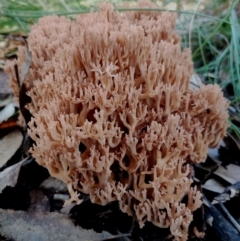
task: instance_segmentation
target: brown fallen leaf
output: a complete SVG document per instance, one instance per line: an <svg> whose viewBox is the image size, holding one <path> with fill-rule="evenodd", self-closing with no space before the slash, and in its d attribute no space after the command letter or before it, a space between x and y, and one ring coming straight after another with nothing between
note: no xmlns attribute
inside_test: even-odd
<svg viewBox="0 0 240 241"><path fill-rule="evenodd" d="M0 162L0 168L4 166L16 152L20 147L22 143L23 139L23 136L21 131L17 129L11 132L7 135L0 139L0 157L1 155Z"/></svg>
<svg viewBox="0 0 240 241"><path fill-rule="evenodd" d="M31 98L25 93L27 93L27 89L25 85L24 81L32 63L32 57L31 52L27 49L25 56L26 61L22 66L20 76L20 80L18 80L19 84L20 84L19 99L20 110L24 118L26 123L27 123L30 121L31 117L31 115L28 109L25 108L26 105L31 102ZM16 76L19 76L19 73L16 73ZM18 68L15 69L18 70Z"/></svg>
<svg viewBox="0 0 240 241"><path fill-rule="evenodd" d="M17 50L19 45L24 45L25 43L25 37L26 39L25 33L17 33L17 35L2 35L3 38L0 43L0 69L5 67L4 66L6 61L6 59L12 58L16 58L17 56Z"/></svg>
<svg viewBox="0 0 240 241"><path fill-rule="evenodd" d="M32 63L32 56L31 52L27 49L26 53L25 54L25 62L22 64L20 76L21 80L20 78L21 83L21 85L24 81L31 65Z"/></svg>
<svg viewBox="0 0 240 241"><path fill-rule="evenodd" d="M19 126L18 122L16 121L18 120L9 120L0 124L0 130L11 129L11 128Z"/></svg>
<svg viewBox="0 0 240 241"><path fill-rule="evenodd" d="M11 238L13 240L24 241L28 240L41 241L56 241L54 240L63 241L77 241L99 241L114 238L116 237L116 235L112 235L106 232L97 233L92 230L86 230L74 225L67 215L60 214L55 212L41 213L43 212L26 213L28 212L20 211L6 210L0 209L0 214L1 220L0 231L1 235Z"/></svg>

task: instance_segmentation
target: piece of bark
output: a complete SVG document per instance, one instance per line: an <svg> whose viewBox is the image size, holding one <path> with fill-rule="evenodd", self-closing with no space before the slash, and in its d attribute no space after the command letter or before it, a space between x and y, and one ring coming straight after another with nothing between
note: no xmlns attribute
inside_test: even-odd
<svg viewBox="0 0 240 241"><path fill-rule="evenodd" d="M235 241L240 240L240 235L237 231L230 223L221 213L216 207L209 202L206 203L208 204L204 206L205 216L205 220L209 220L211 216L212 217L210 225L208 221L208 223L210 226L214 234L215 238L219 241Z"/></svg>

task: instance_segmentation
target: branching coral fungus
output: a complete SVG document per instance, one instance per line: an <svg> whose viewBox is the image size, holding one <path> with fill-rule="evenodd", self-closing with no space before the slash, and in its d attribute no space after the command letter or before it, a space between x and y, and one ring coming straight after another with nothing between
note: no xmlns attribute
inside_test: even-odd
<svg viewBox="0 0 240 241"><path fill-rule="evenodd" d="M33 117L27 125L29 134L36 143L31 151L37 162L47 168L51 175L67 183L70 191L72 201L80 202L76 190L89 194L92 202L104 205L117 199L121 210L135 217L141 227L148 221L159 227L169 228L176 240L187 240L188 228L192 218L192 212L201 206L201 194L191 185L190 164L205 161L208 147L215 147L226 133L227 123L227 104L219 87L215 85L202 86L199 91L189 90L189 81L193 71L190 50L186 49L181 53L179 36L173 30L176 18L174 14L168 12L140 11L132 11L121 14L115 11L109 3L102 3L99 12L84 14L77 17L75 22L63 17L52 16L40 19L38 24L33 26L28 39L28 47L32 54L32 64L24 82L32 102L27 107ZM11 78L16 96L18 92L14 70L14 62L9 62L5 69ZM25 60L26 48L22 47L19 52L19 57L16 63L20 69ZM150 2L141 1L138 6L143 6L154 7ZM188 203L181 202L188 195Z"/></svg>

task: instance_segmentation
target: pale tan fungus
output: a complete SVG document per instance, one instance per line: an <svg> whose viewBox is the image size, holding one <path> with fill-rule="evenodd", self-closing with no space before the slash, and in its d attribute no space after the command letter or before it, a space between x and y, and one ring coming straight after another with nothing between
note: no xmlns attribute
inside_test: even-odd
<svg viewBox="0 0 240 241"><path fill-rule="evenodd" d="M188 227L192 220L192 212L201 206L201 194L195 187L191 187L192 181L189 164L205 161L208 148L217 146L226 133L228 125L228 104L224 98L220 88L216 85L201 86L200 91L189 90L189 82L193 72L190 49L181 50L179 37L173 30L177 16L169 12L149 11L131 11L121 14L113 9L111 3L100 4L100 12L79 15L75 22L64 17L50 16L42 18L32 27L28 40L28 47L32 54L32 64L24 82L32 101L27 107L33 117L28 124L28 133L36 143L31 151L37 162L47 168L51 175L67 183L71 197L70 201L80 202L77 191L89 194L91 201L103 205L118 199L120 209L136 218L142 228L147 220L160 228L169 228L176 241L186 241L188 236ZM20 47L18 60L7 63L5 70L9 74L14 92L17 98L19 91L14 70L14 63L20 69L25 60L26 48ZM155 7L155 5L147 1L141 1L138 7ZM181 202L185 196L189 196L187 203Z"/></svg>

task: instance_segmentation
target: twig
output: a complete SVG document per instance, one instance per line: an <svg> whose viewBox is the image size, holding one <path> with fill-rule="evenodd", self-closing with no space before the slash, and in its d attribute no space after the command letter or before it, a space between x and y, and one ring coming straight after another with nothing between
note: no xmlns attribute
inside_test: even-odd
<svg viewBox="0 0 240 241"><path fill-rule="evenodd" d="M131 236L131 234L129 233L125 233L127 234L120 234L114 235L114 236L110 238L104 239L104 241L116 239L118 238L119 239L123 238L127 238ZM125 240L127 239L122 239Z"/></svg>
<svg viewBox="0 0 240 241"><path fill-rule="evenodd" d="M192 28L195 16L199 8L201 1L202 0L199 0L192 16L189 29L189 48L191 48L191 44L192 34Z"/></svg>
<svg viewBox="0 0 240 241"><path fill-rule="evenodd" d="M14 66L14 69L16 77L17 82L20 88L21 86L19 76L18 67L16 63Z"/></svg>
<svg viewBox="0 0 240 241"><path fill-rule="evenodd" d="M207 227L212 230L214 238L216 238L213 240L226 241L233 241L240 240L240 234L228 219L224 216L222 212L221 212L213 205L209 202L205 196L203 197L204 203L204 216L206 221L209 221L206 223L210 226Z"/></svg>
<svg viewBox="0 0 240 241"><path fill-rule="evenodd" d="M224 213L225 213L229 220L232 224L237 230L239 233L240 231L240 226L237 222L228 211L224 205L220 202L219 201L219 205Z"/></svg>

